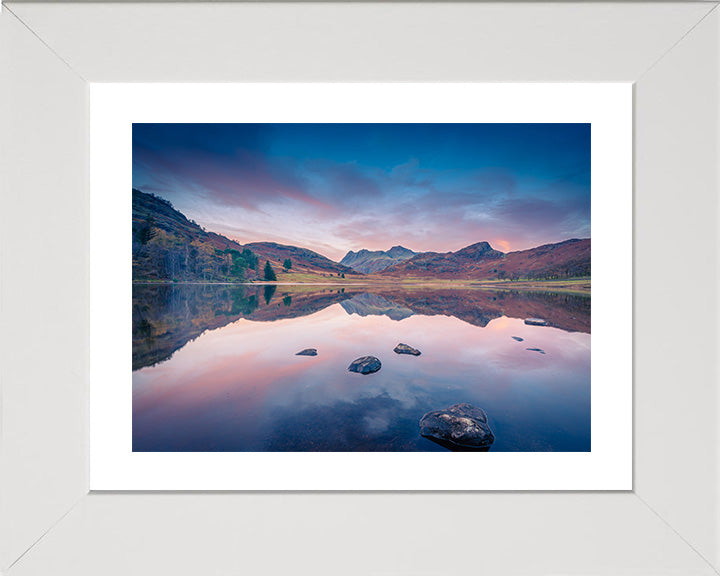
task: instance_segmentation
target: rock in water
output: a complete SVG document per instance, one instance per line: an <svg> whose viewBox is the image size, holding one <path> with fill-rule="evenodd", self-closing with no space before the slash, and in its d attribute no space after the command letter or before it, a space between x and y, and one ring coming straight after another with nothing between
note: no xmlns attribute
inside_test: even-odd
<svg viewBox="0 0 720 576"><path fill-rule="evenodd" d="M311 348L307 348L309 349L304 349L297 353L296 354L296 355L305 356L317 356L317 349Z"/></svg>
<svg viewBox="0 0 720 576"><path fill-rule="evenodd" d="M450 447L455 446L459 448L484 448L490 446L494 441L494 435L487 422L487 415L483 410L467 403L460 403L449 407L445 410L433 411L424 415L420 421L420 433L424 437L444 443Z"/></svg>
<svg viewBox="0 0 720 576"><path fill-rule="evenodd" d="M545 351L539 348L527 348L526 350L531 351L540 352L538 353L545 354Z"/></svg>
<svg viewBox="0 0 720 576"><path fill-rule="evenodd" d="M524 320L525 325L540 326L547 326L547 321L543 319L535 318L528 318Z"/></svg>
<svg viewBox="0 0 720 576"><path fill-rule="evenodd" d="M352 362L348 368L349 371L364 374L370 374L379 371L381 367L381 363L379 359L373 356L366 356L357 359Z"/></svg>
<svg viewBox="0 0 720 576"><path fill-rule="evenodd" d="M522 342L524 339L520 337L514 336L512 336L512 340L513 339L519 342Z"/></svg>
<svg viewBox="0 0 720 576"><path fill-rule="evenodd" d="M400 343L394 348L394 352L398 354L406 354L418 356L422 353L420 351L404 343Z"/></svg>

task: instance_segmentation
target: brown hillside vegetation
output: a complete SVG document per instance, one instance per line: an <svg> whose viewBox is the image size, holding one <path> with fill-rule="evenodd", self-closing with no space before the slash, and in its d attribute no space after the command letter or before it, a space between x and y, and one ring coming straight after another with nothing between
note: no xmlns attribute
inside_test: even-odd
<svg viewBox="0 0 720 576"><path fill-rule="evenodd" d="M394 265L380 272L379 276L424 278L488 280L497 279L547 279L590 276L590 261L591 243L590 239L572 239L560 243L544 245L536 248L504 254L491 248L487 241L469 246L456 252L442 253L423 253L403 262Z"/></svg>

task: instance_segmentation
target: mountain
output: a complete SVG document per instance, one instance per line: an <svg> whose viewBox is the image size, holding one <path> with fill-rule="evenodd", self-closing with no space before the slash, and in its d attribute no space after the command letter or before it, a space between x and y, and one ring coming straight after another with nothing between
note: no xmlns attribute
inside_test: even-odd
<svg viewBox="0 0 720 576"><path fill-rule="evenodd" d="M417 254L413 251L401 246L393 246L389 251L371 251L363 249L358 252L349 251L339 263L364 274L378 272L387 268L392 265L409 259Z"/></svg>
<svg viewBox="0 0 720 576"><path fill-rule="evenodd" d="M591 239L571 239L559 243L549 244L526 250L507 253L497 266L486 262L477 268L479 272L489 278L504 278L517 279L521 278L538 279L546 279L591 276Z"/></svg>
<svg viewBox="0 0 720 576"><path fill-rule="evenodd" d="M574 239L505 254L492 248L488 242L478 242L454 252L439 253L433 252L416 253L401 246L395 246L387 251L349 251L339 264L309 249L270 242L256 242L242 245L219 234L207 231L175 209L170 202L152 194L132 189L132 265L134 281L221 282L240 282L262 279L264 261L268 261L280 281L315 281L318 276L339 278L364 275L387 282L397 278L480 280L507 279L548 279L590 276L591 239Z"/></svg>
<svg viewBox="0 0 720 576"><path fill-rule="evenodd" d="M392 276L430 277L443 278L477 278L477 270L480 265L489 261L496 261L503 258L504 253L493 249L488 242L479 242L455 252L440 253L428 252L418 254L409 259L391 266L382 271L381 274Z"/></svg>
<svg viewBox="0 0 720 576"><path fill-rule="evenodd" d="M269 260L272 266L282 269L285 260L290 258L292 265L290 272L305 272L325 274L336 276L343 274L358 274L352 268L335 262L311 250L294 246L284 245L271 242L256 242L243 245L259 256L261 260Z"/></svg>
<svg viewBox="0 0 720 576"><path fill-rule="evenodd" d="M527 250L505 253L493 249L488 242L479 242L455 252L440 253L428 252L419 254L403 262L397 263L379 272L383 276L402 278L406 277L425 278L487 280L485 279L518 279L522 278L543 279L584 276L590 276L590 239L573 239L558 243L545 245Z"/></svg>

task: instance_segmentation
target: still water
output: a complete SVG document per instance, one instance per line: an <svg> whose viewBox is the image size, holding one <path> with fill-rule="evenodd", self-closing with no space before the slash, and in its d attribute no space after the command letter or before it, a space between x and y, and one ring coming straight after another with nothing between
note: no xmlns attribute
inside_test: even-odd
<svg viewBox="0 0 720 576"><path fill-rule="evenodd" d="M418 423L425 413L465 401L485 410L496 439L490 451L590 451L590 297L560 294L509 292L474 289L397 289L355 286L301 286L135 285L133 291L133 451L446 451L442 446L420 436ZM382 370L365 376L346 369L355 358L373 354L382 361ZM400 341L420 350L421 356L399 355L392 350ZM549 326L528 326L523 321L529 317L546 319ZM294 355L304 348L317 348L316 357Z"/></svg>

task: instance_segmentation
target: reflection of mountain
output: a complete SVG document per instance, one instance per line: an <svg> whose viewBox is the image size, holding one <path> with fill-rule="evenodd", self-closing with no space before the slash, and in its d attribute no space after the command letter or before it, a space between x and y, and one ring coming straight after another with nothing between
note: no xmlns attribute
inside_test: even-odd
<svg viewBox="0 0 720 576"><path fill-rule="evenodd" d="M384 315L394 320L401 320L414 314L452 316L476 326L485 327L491 320L504 316L520 319L534 317L545 319L550 326L569 331L590 332L590 298L567 294L528 292L494 291L477 289L412 289L376 288L369 294L366 287L325 288L304 286L222 285L187 284L183 285L160 284L133 285L133 370L161 362L205 331L221 327L242 318L262 322L307 316L339 302L347 314Z"/></svg>
<svg viewBox="0 0 720 576"><path fill-rule="evenodd" d="M337 263L309 249L270 242L259 242L243 245L221 235L207 231L173 207L171 203L157 196L132 189L132 235L133 281L145 280L223 282L239 282L258 278L258 264L262 265L267 260L283 280L291 279L294 273L312 273L330 276L359 275L355 270ZM282 264L290 260L289 270Z"/></svg>
<svg viewBox="0 0 720 576"><path fill-rule="evenodd" d="M485 327L491 320L504 316L521 319L535 317L547 320L548 325L568 331L590 332L590 305L591 301L589 297L558 293L453 289L422 290L418 289L382 294L396 303L407 306L417 314L432 315L440 314L454 317L474 325Z"/></svg>
<svg viewBox="0 0 720 576"><path fill-rule="evenodd" d="M258 321L268 321L309 315L350 297L339 290L328 290L309 293L275 293L276 286L248 285L233 286L223 285L172 285L134 284L133 292L133 370L158 363L171 357L173 353L206 331L222 327L241 318Z"/></svg>
<svg viewBox="0 0 720 576"><path fill-rule="evenodd" d="M365 293L355 295L351 299L341 302L341 305L348 314L358 314L359 316L380 315L384 315L394 320L398 321L413 315L413 310L388 300L382 296L376 294Z"/></svg>

